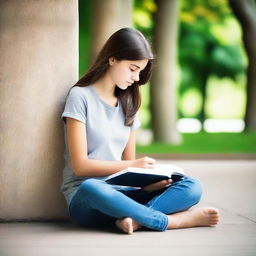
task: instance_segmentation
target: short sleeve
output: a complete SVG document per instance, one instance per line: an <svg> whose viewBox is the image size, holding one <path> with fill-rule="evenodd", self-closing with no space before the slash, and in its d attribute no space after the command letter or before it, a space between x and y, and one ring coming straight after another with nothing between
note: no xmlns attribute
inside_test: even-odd
<svg viewBox="0 0 256 256"><path fill-rule="evenodd" d="M70 91L67 97L65 105L64 111L61 116L62 120L66 123L66 121L65 117L68 117L73 118L84 123L86 123L87 113L87 103L85 95L82 92L79 87L73 87Z"/></svg>
<svg viewBox="0 0 256 256"><path fill-rule="evenodd" d="M140 119L138 113L135 115L135 117L132 127L131 125L131 130L135 130L139 128L141 125Z"/></svg>

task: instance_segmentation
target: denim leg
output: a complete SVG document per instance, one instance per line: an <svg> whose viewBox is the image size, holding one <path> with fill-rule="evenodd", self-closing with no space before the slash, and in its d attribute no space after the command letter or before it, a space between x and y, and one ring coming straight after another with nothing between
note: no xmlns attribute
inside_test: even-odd
<svg viewBox="0 0 256 256"><path fill-rule="evenodd" d="M166 189L161 193L156 196L144 205L155 210L160 211L166 214L169 214L185 210L198 203L200 200L202 193L202 188L201 183L197 179L189 177L184 177L183 179L173 184Z"/></svg>
<svg viewBox="0 0 256 256"><path fill-rule="evenodd" d="M77 192L73 198L70 205L70 217L76 222L85 226L91 226L93 222L94 222L103 217L105 221L113 221L113 218L117 218L130 217L143 226L147 227L154 230L164 231L167 229L168 219L166 215L159 211L147 207L135 201L124 194L118 191L104 181L91 178L84 181L80 186ZM104 215L110 216L110 219L109 219Z"/></svg>

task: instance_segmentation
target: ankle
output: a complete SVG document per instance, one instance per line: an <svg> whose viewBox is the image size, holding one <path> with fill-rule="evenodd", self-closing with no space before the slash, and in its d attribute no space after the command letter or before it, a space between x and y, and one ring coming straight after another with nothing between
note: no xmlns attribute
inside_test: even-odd
<svg viewBox="0 0 256 256"><path fill-rule="evenodd" d="M177 218L176 218L174 214L170 215L167 215L168 219L168 229L175 229L179 228L179 222Z"/></svg>

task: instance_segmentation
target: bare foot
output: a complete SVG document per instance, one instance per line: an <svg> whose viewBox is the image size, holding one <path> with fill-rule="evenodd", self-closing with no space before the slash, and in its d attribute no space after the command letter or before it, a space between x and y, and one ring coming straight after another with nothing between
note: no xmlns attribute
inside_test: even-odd
<svg viewBox="0 0 256 256"><path fill-rule="evenodd" d="M181 212L169 215L168 216L169 221L168 228L169 229L186 228L200 226L211 226L216 225L219 221L220 216L219 211L218 209L211 207L198 207L200 208L196 208Z"/></svg>
<svg viewBox="0 0 256 256"><path fill-rule="evenodd" d="M131 234L135 231L141 227L141 225L132 219L128 217L124 218L115 220L117 221L115 222L117 227L126 233Z"/></svg>

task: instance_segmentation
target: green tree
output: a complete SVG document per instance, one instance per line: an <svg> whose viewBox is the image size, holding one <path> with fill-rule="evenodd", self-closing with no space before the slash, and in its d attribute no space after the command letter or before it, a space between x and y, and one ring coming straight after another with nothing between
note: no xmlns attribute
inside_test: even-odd
<svg viewBox="0 0 256 256"><path fill-rule="evenodd" d="M198 117L202 122L206 119L205 106L207 97L206 92L208 79L212 75L222 78L223 77L228 77L234 80L236 80L238 74L242 73L244 69L242 54L237 45L232 44L228 45L220 41L211 31L213 26L217 24L224 24L225 20L229 18L230 13L224 1L216 1L212 0L208 1L196 0L191 1L183 1L181 13L179 47L179 61L181 68L181 77L182 75L180 90L181 95L189 88L194 87L198 89L202 96L202 106Z"/></svg>

